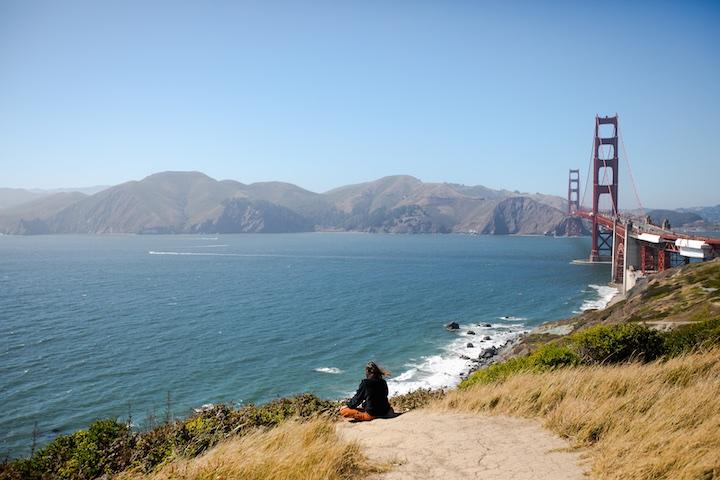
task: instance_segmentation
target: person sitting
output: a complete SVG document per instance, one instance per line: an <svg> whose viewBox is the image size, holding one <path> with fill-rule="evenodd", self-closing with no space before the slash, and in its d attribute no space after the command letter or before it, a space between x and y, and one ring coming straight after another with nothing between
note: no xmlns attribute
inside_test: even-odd
<svg viewBox="0 0 720 480"><path fill-rule="evenodd" d="M374 362L370 361L366 366L365 371L366 378L362 380L353 398L348 401L346 406L341 407L339 412L341 416L358 421L370 421L376 418L388 415L392 410L388 400L388 387L386 382L383 377L390 374L381 368Z"/></svg>

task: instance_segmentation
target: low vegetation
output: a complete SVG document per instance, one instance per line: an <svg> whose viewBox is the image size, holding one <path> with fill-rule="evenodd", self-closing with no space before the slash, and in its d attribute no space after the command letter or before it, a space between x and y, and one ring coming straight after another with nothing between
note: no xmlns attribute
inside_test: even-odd
<svg viewBox="0 0 720 480"><path fill-rule="evenodd" d="M716 345L720 345L720 317L709 321L702 321L684 326L668 332L664 335L666 355L675 356L687 351L695 349L707 348Z"/></svg>
<svg viewBox="0 0 720 480"><path fill-rule="evenodd" d="M232 436L240 437L279 425L289 419L309 419L334 416L337 409L337 402L320 399L310 393L293 397L280 399L261 406L249 405L238 409L222 404L197 412L186 419L164 423L146 431L134 432L125 424L113 419L95 421L88 429L57 437L45 447L37 451L29 458L17 460L0 465L0 480L43 480L47 479L88 480L130 469L136 472L149 472L174 458L190 458L201 454L221 441Z"/></svg>
<svg viewBox="0 0 720 480"><path fill-rule="evenodd" d="M501 381L475 382L449 394L434 407L477 412L540 418L548 428L571 441L572 445L586 450L592 461L592 475L602 479L711 479L720 477L720 348L716 347L707 351L682 354L668 360L612 364L600 363L548 370L540 372L524 369L507 376Z"/></svg>
<svg viewBox="0 0 720 480"><path fill-rule="evenodd" d="M590 310L570 319L551 323L547 326L557 326L562 325L577 329L603 323L610 324L633 322L645 322L654 324L664 328L671 328L684 323L697 321L720 316L720 258L702 263L696 263L668 270L640 280L638 285L629 292L628 297L602 310Z"/></svg>
<svg viewBox="0 0 720 480"><path fill-rule="evenodd" d="M133 432L126 423L111 419L95 421L87 429L58 437L28 458L0 464L0 480L88 480L120 474L118 478L179 479L254 478L357 478L370 471L354 445L340 441L329 426L340 405L337 401L322 400L311 393L277 400L261 406L250 405L237 409L222 403L195 413L185 420L168 421L142 432ZM412 410L443 398L443 390L419 390L392 398L393 407L398 411Z"/></svg>
<svg viewBox="0 0 720 480"><path fill-rule="evenodd" d="M538 347L530 355L514 357L475 372L460 384L460 389L466 389L476 384L487 384L503 380L516 373L541 373L561 367L583 365L591 365L624 362L630 360L650 361L659 358L670 358L693 350L720 344L720 316L706 321L681 326L674 330L663 332L655 330L638 323L630 323L611 325L597 325Z"/></svg>
<svg viewBox="0 0 720 480"><path fill-rule="evenodd" d="M720 315L694 323L684 324L672 330L660 331L640 323L602 324L593 326L564 337L549 338L550 343L538 346L528 355L515 357L477 372L432 407L541 418L547 427L570 440L575 447L585 449L592 459L592 473L596 478L622 479L711 479L720 477Z"/></svg>
<svg viewBox="0 0 720 480"><path fill-rule="evenodd" d="M293 479L345 479L364 478L371 473L381 471L379 467L368 464L357 444L341 440L336 433L333 422L326 419L315 419L307 422L288 421L273 429L260 429L241 437L234 437L225 441L201 456L193 459L178 458L154 472L147 474L135 471L128 471L118 476L116 480L171 480L262 479L266 480Z"/></svg>
<svg viewBox="0 0 720 480"><path fill-rule="evenodd" d="M418 389L405 394L395 396L390 399L391 404L395 412L405 412L424 407L434 402L443 398L447 393L441 389L434 390L430 389Z"/></svg>

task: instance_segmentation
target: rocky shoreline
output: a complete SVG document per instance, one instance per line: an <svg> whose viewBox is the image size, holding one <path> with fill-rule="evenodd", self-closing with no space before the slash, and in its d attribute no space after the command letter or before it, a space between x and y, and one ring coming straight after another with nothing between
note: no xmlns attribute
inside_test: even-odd
<svg viewBox="0 0 720 480"><path fill-rule="evenodd" d="M514 346L518 344L527 332L518 332L516 336L507 340L501 345L495 345L485 346L471 342L466 343L466 348L474 348L478 347L479 353L471 355L467 354L460 354L459 358L472 363L467 371L460 374L460 381L464 380L473 373L478 370L486 367L496 362L504 360L512 354ZM464 334L468 336L476 336L478 342L488 342L492 341L492 337L481 333L477 333L472 329L468 329ZM459 322L452 321L445 326L446 330L453 332L460 332L461 328ZM491 328L494 326L489 323L478 323L476 327L483 328Z"/></svg>
<svg viewBox="0 0 720 480"><path fill-rule="evenodd" d="M471 361L472 365L468 372L460 376L461 380L465 380L476 371L487 367L493 364L505 361L512 357L526 352L527 348L524 344L527 336L537 334L566 335L573 331L572 319L582 316L584 312L561 321L550 321L536 327L529 332L524 332L518 333L516 337L508 340L502 345L498 347L494 346L482 349L476 358L461 354L460 358ZM603 310L621 301L626 299L626 295L621 294L618 290L608 301L604 307L595 311ZM452 322L445 327L449 330L456 330L460 327L456 322ZM491 324L483 324L489 326Z"/></svg>
<svg viewBox="0 0 720 480"><path fill-rule="evenodd" d="M465 374L461 375L461 380L465 380L476 371L496 363L504 361L514 354L515 347L521 344L523 339L526 335L526 333L520 333L514 338L506 341L502 346L498 347L493 346L482 350L477 358L473 358L465 356L460 357L464 359L471 360L473 364L469 371Z"/></svg>

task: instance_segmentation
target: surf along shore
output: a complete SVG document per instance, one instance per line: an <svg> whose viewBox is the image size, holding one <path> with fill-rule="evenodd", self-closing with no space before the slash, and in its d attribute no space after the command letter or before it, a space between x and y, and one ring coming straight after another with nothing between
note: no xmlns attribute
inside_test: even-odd
<svg viewBox="0 0 720 480"><path fill-rule="evenodd" d="M406 394L421 389L446 389L453 388L475 371L507 357L526 335L535 332L539 327L529 328L526 324L527 318L505 315L489 321L462 323L452 322L445 327L450 333L451 340L445 345L442 352L426 356L407 370L387 380L391 396ZM589 284L584 292L594 292L595 296L584 300L575 313L579 313L594 310L600 310L621 299L618 289L612 286ZM317 369L326 373L334 373L332 368Z"/></svg>
<svg viewBox="0 0 720 480"><path fill-rule="evenodd" d="M720 343L720 260L664 271L603 310L591 310L569 319L553 322L524 336L493 358L494 363L474 372L453 391L418 390L392 399L397 412L412 411L394 419L378 420L366 425L337 424L337 402L304 395L239 409L221 404L199 410L186 419L164 421L143 432L132 431L127 423L110 420L95 421L88 429L57 438L30 457L1 465L0 479L66 478L70 479L115 478L179 479L234 478L412 478L413 472L426 471L433 478L457 478L447 472L492 472L495 478L520 478L524 467L537 472L551 472L555 469L602 478L713 478L720 474ZM490 448L520 433L538 448L513 454ZM395 448L382 442L409 436L426 438L426 444L409 444L405 450L398 446L394 456L378 456L373 452ZM488 435L471 437L467 425L482 429ZM557 459L553 455L558 448L572 455ZM443 434L443 418L453 427ZM406 452L424 452L421 459Z"/></svg>
<svg viewBox="0 0 720 480"><path fill-rule="evenodd" d="M581 315L586 312L600 311L625 299L618 289L610 285L593 285L587 286L597 292L597 298L587 300L581 305L575 316L565 322L549 321L531 329L526 329L520 326L509 324L510 329L514 326L515 330L509 329L510 333L505 337L496 338L494 343L488 346L481 345L481 349L478 357L470 357L461 353L461 358L470 361L469 368L460 375L460 381L465 381L475 372L492 364L504 361L526 351L525 345L528 343L525 337L544 334L559 335L566 335L572 332L572 319ZM525 319L507 316L500 319L512 322ZM492 327L492 324L478 324L479 327Z"/></svg>

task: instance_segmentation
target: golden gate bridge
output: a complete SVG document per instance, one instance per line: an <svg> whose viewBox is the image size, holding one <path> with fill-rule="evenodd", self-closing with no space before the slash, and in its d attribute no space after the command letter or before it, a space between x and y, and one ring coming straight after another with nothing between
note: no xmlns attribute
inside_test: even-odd
<svg viewBox="0 0 720 480"><path fill-rule="evenodd" d="M568 216L579 221L568 222L568 236L581 234L580 218L591 222L591 250L587 263L606 263L611 265L611 282L621 286L624 292L632 288L637 277L653 272L658 272L693 261L703 261L720 257L720 239L673 232L668 221L661 226L653 225L649 218L621 212L618 205L619 157L619 139L628 168L630 178L641 211L643 210L635 186L618 126L618 115L601 117L596 115L591 163L593 179L592 188L592 209L583 208L580 196L580 180L579 169L569 169L568 194Z"/></svg>

